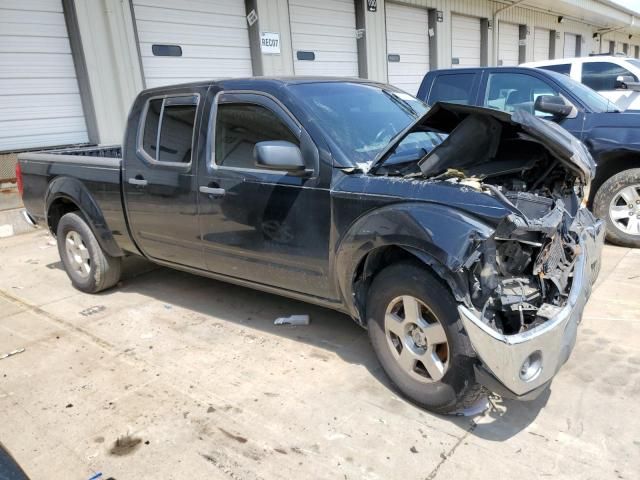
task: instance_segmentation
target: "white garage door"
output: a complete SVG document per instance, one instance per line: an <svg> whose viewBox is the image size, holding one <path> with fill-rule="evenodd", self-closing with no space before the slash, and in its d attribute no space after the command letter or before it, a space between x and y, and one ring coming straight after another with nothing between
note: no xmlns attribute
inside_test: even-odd
<svg viewBox="0 0 640 480"><path fill-rule="evenodd" d="M563 57L567 58L576 57L576 49L577 35L569 33L565 33L564 38Z"/></svg>
<svg viewBox="0 0 640 480"><path fill-rule="evenodd" d="M507 66L517 66L519 63L519 26L515 24L500 22L499 27L499 45L498 47L499 61L498 65Z"/></svg>
<svg viewBox="0 0 640 480"><path fill-rule="evenodd" d="M293 51L294 71L296 75L358 76L358 63L355 12L355 2L351 0L327 0L320 2L316 0L289 0L289 7Z"/></svg>
<svg viewBox="0 0 640 480"><path fill-rule="evenodd" d="M549 59L550 39L550 31L546 29L540 28L535 28L534 33L534 61L540 61Z"/></svg>
<svg viewBox="0 0 640 480"><path fill-rule="evenodd" d="M481 45L481 39L480 20L477 18L453 14L451 18L452 26L452 67L456 68L467 67L480 67Z"/></svg>
<svg viewBox="0 0 640 480"><path fill-rule="evenodd" d="M251 76L252 70L248 31L244 0L182 0L178 2L171 0L134 0L133 4L146 87L152 87L198 80ZM181 48L181 56L165 56L169 53L178 54ZM165 45L181 47L169 50Z"/></svg>
<svg viewBox="0 0 640 480"><path fill-rule="evenodd" d="M0 91L0 151L7 151L88 142L88 136L61 1L57 0L3 0L0 4Z"/></svg>
<svg viewBox="0 0 640 480"><path fill-rule="evenodd" d="M385 7L386 15L386 26L388 73L388 82L412 94L416 94L424 76L429 69L429 48L428 25L428 14L426 9L387 3Z"/></svg>

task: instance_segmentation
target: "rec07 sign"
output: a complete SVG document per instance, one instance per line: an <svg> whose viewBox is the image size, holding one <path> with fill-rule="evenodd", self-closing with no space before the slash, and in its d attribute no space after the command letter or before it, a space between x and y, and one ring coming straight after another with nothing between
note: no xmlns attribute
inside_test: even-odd
<svg viewBox="0 0 640 480"><path fill-rule="evenodd" d="M280 42L280 38L279 33L265 32L261 32L261 37L260 41L261 51L264 54L281 54Z"/></svg>

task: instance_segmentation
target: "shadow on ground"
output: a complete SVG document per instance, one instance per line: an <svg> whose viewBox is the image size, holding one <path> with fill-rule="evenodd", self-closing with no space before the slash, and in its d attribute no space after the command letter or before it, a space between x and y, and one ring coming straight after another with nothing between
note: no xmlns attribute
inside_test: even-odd
<svg viewBox="0 0 640 480"><path fill-rule="evenodd" d="M206 315L213 314L222 321L231 322L312 345L334 353L347 362L364 366L376 380L395 393L399 394L380 366L370 346L367 333L346 315L332 310L283 297L171 269L158 266L140 257L127 257L124 262L122 280L116 288L121 291L142 294L161 302L194 311ZM533 401L523 402L490 396L490 410L483 415L482 422L477 424L478 417L440 416L473 435L491 441L506 441L530 425L545 406L551 394L548 388L542 395ZM277 317L308 313L312 320L311 325L302 327L276 326L272 323ZM53 269L64 269L60 261L46 266ZM115 290L109 290L96 295L107 297L113 294Z"/></svg>

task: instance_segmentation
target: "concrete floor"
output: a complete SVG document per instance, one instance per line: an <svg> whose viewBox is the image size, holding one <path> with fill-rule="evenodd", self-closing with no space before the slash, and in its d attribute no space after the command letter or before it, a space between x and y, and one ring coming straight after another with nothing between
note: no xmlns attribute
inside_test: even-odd
<svg viewBox="0 0 640 480"><path fill-rule="evenodd" d="M61 267L55 245L43 230L29 234L0 240L0 354L24 347L25 352L0 361L0 439L33 479L86 479L101 471L104 478L223 479L431 479L474 478L526 480L543 477L587 479L638 479L640 462L640 251L606 246L602 273L585 315L574 354L554 382L548 395L528 404L494 399L492 410L475 418L436 416L411 405L394 393L370 350L366 333L341 314L290 300L153 266L139 259L129 259L121 286L97 296L75 292ZM313 322L307 327L275 327L272 322L277 316L309 312ZM128 436L131 442L116 446L117 438Z"/></svg>

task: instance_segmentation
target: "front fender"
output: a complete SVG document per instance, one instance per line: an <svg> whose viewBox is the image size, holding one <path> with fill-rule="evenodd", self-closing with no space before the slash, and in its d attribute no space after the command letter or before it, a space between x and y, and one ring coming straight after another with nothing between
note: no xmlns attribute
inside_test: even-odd
<svg viewBox="0 0 640 480"><path fill-rule="evenodd" d="M354 276L360 263L367 254L380 247L393 246L403 248L434 268L439 275L450 284L474 250L477 243L491 236L495 232L492 227L461 210L442 205L441 204L407 203L389 205L366 214L355 221L343 236L336 250L336 273L340 292L352 315L358 315L358 310L355 300L353 286Z"/></svg>
<svg viewBox="0 0 640 480"><path fill-rule="evenodd" d="M45 211L47 224L51 230L51 223L49 217L51 205L57 200L63 198L75 204L84 216L103 250L112 256L123 256L124 252L120 248L113 237L112 233L106 222L102 211L92 194L81 181L72 177L61 176L54 179L49 185L45 195Z"/></svg>

